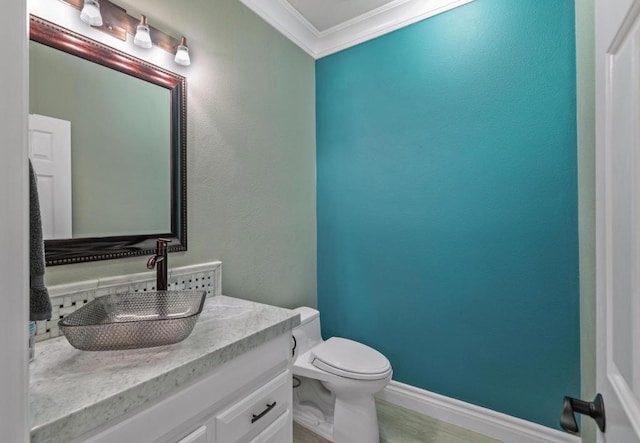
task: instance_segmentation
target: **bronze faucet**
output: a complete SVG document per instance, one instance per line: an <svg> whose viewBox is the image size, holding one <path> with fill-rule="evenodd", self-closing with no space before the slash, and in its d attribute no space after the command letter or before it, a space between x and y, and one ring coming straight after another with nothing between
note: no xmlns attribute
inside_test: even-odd
<svg viewBox="0 0 640 443"><path fill-rule="evenodd" d="M172 240L161 238L157 239L156 255L150 257L147 263L147 268L152 269L156 267L157 274L156 281L156 291L166 291L168 288L168 268L167 245Z"/></svg>

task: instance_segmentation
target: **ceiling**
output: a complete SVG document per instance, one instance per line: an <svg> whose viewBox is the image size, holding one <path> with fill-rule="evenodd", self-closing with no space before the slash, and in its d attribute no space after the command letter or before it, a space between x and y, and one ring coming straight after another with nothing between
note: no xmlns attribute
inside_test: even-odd
<svg viewBox="0 0 640 443"><path fill-rule="evenodd" d="M427 18L473 1L474 0L239 0L288 38L316 59L331 54Z"/></svg>
<svg viewBox="0 0 640 443"><path fill-rule="evenodd" d="M288 3L300 14L319 32L323 32L331 28L370 12L384 5L392 2L392 0L326 0L322 1L306 0L288 0Z"/></svg>

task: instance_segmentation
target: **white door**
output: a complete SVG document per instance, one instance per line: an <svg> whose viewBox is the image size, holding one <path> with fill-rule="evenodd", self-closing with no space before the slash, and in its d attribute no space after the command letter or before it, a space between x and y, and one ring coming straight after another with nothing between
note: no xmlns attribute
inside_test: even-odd
<svg viewBox="0 0 640 443"><path fill-rule="evenodd" d="M596 13L596 212L597 311L597 388L604 398L606 417L606 431L598 436L598 442L617 443L640 443L640 0L597 0Z"/></svg>
<svg viewBox="0 0 640 443"><path fill-rule="evenodd" d="M29 155L37 178L38 194L42 221L43 239L63 239L72 237L71 151L70 128L70 122L50 117L33 114L29 116Z"/></svg>

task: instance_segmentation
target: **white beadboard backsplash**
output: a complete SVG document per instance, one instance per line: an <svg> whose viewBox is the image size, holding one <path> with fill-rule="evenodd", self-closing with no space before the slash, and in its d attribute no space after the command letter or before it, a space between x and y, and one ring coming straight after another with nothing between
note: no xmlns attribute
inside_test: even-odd
<svg viewBox="0 0 640 443"><path fill-rule="evenodd" d="M52 316L50 320L36 322L36 341L38 342L60 336L58 325L59 320L68 315L95 298L106 295L127 292L154 291L156 284L156 271L150 271L141 273L131 274L48 287L52 305ZM221 281L222 263L218 260L213 262L169 269L168 284L170 290L195 289L206 289L207 297L221 295Z"/></svg>

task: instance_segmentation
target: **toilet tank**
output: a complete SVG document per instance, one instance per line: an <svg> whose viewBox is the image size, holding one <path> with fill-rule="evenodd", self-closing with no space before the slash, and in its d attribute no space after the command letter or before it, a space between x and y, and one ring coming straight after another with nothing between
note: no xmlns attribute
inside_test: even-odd
<svg viewBox="0 0 640 443"><path fill-rule="evenodd" d="M293 311L300 314L301 324L293 329L292 333L295 340L294 359L301 354L307 351L323 341L321 336L320 327L320 319L318 310L308 307L299 307Z"/></svg>

